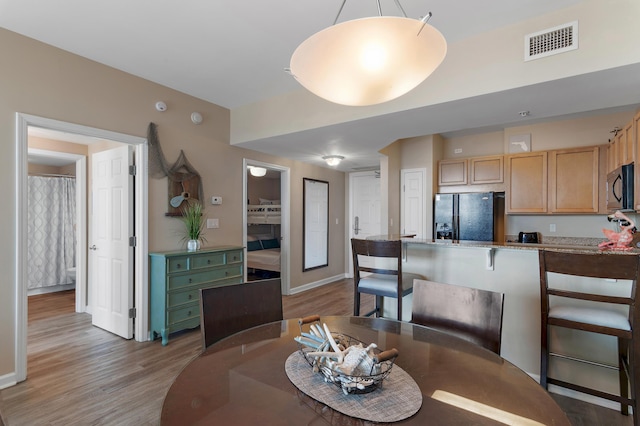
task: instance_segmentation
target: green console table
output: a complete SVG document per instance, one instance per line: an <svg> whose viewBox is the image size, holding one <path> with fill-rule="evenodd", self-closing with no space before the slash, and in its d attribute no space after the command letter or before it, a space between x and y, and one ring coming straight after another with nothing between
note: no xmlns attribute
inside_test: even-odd
<svg viewBox="0 0 640 426"><path fill-rule="evenodd" d="M199 289L204 288L232 284L242 283L244 276L243 247L235 246L222 246L203 249L193 252L176 251L172 252L158 252L150 253L150 324L152 341L162 336L162 345L167 345L170 333L186 329L194 328L200 326Z"/></svg>

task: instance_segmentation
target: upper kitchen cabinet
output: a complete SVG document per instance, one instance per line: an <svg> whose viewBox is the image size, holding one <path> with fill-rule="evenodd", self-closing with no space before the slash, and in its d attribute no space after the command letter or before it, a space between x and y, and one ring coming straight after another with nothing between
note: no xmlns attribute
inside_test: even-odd
<svg viewBox="0 0 640 426"><path fill-rule="evenodd" d="M607 172L611 172L623 165L634 163L638 151L637 142L637 129L638 115L637 113L633 120L617 132L617 134L611 139L607 148Z"/></svg>
<svg viewBox="0 0 640 426"><path fill-rule="evenodd" d="M623 134L621 139L624 143L624 155L622 164L629 164L634 162L635 156L635 151L634 126L634 121L632 121L626 125L622 131Z"/></svg>
<svg viewBox="0 0 640 426"><path fill-rule="evenodd" d="M500 155L501 156L494 156L478 157L469 159L469 170L470 184L483 184L504 183L504 156Z"/></svg>
<svg viewBox="0 0 640 426"><path fill-rule="evenodd" d="M497 184L504 182L504 156L503 155L491 156L475 157L464 159L457 159L443 160L439 161L439 175L438 182L440 186L466 185Z"/></svg>
<svg viewBox="0 0 640 426"><path fill-rule="evenodd" d="M640 110L638 110L635 115L632 122L632 136L633 142L635 149L634 155L636 156L635 162L634 173L634 190L635 210L640 212Z"/></svg>
<svg viewBox="0 0 640 426"><path fill-rule="evenodd" d="M548 171L549 183L549 208L551 213L599 213L599 184L600 180L599 161L600 151L598 147L581 148L549 151L549 167Z"/></svg>
<svg viewBox="0 0 640 426"><path fill-rule="evenodd" d="M456 159L454 160L440 160L438 164L438 182L440 186L453 185L467 185L467 159Z"/></svg>
<svg viewBox="0 0 640 426"><path fill-rule="evenodd" d="M545 151L508 155L506 158L506 177L507 181L506 202L506 213L546 213L548 196L547 191L547 152Z"/></svg>

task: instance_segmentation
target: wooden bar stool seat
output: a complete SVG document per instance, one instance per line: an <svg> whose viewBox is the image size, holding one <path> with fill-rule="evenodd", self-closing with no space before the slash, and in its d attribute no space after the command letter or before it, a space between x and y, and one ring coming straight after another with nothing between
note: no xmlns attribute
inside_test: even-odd
<svg viewBox="0 0 640 426"><path fill-rule="evenodd" d="M402 242L398 240L373 240L351 239L354 271L354 316L360 316L360 293L375 295L376 299L375 309L365 315L369 316L375 314L382 316L382 297L397 298L397 319L402 321L402 298L412 292L414 279L425 279L420 274L406 273L402 272ZM360 257L369 257L374 264L376 258L387 259L394 259L394 266L385 267L363 266Z"/></svg>
<svg viewBox="0 0 640 426"><path fill-rule="evenodd" d="M636 390L640 372L640 337L637 330L640 326L639 312L636 306L636 287L640 274L640 258L637 254L616 252L594 253L587 253L540 250L539 255L541 302L541 360L540 383L545 389L551 384L617 402L621 404L621 413L628 415L628 407L632 407L634 415L634 424L638 426L638 398ZM560 327L613 336L617 338L619 395L613 394L549 376L550 357L555 355L550 348L549 330L551 326ZM577 277L600 278L600 281L580 281L568 278L563 284L553 278L555 274ZM574 361L583 361L593 365L603 365L589 360L585 360L563 354L558 355Z"/></svg>

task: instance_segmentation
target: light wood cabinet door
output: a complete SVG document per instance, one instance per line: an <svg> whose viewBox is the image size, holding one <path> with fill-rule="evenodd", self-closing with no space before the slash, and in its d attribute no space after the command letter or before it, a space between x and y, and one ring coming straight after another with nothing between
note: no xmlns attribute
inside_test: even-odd
<svg viewBox="0 0 640 426"><path fill-rule="evenodd" d="M611 172L615 170L617 166L618 156L618 146L614 137L609 143L607 147L607 172Z"/></svg>
<svg viewBox="0 0 640 426"><path fill-rule="evenodd" d="M466 185L468 180L467 177L467 166L468 162L467 159L458 159L454 160L443 160L439 161L438 182L440 186L453 185Z"/></svg>
<svg viewBox="0 0 640 426"><path fill-rule="evenodd" d="M634 156L635 165L634 170L634 190L635 210L640 212L640 110L637 111L633 119L632 126L632 135L633 143L635 147Z"/></svg>
<svg viewBox="0 0 640 426"><path fill-rule="evenodd" d="M621 139L624 145L624 156L622 164L626 165L634 162L635 156L635 145L633 127L634 122L632 120L623 130Z"/></svg>
<svg viewBox="0 0 640 426"><path fill-rule="evenodd" d="M470 177L469 179L471 184L479 184L504 183L504 156L500 155L501 156L492 156L472 158L469 161L469 173Z"/></svg>
<svg viewBox="0 0 640 426"><path fill-rule="evenodd" d="M547 191L548 187L547 172L547 151L542 151L523 154L517 154L506 156L506 177L507 181L506 208L506 213L547 213L548 196Z"/></svg>
<svg viewBox="0 0 640 426"><path fill-rule="evenodd" d="M549 151L549 207L551 213L597 213L599 208L599 147L588 147L583 148Z"/></svg>

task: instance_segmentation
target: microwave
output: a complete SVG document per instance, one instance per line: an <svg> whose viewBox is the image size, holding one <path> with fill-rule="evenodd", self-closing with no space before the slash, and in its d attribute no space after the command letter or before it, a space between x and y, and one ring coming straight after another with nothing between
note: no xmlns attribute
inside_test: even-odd
<svg viewBox="0 0 640 426"><path fill-rule="evenodd" d="M634 167L632 163L628 165L624 165L611 172L607 176L607 210L612 211L618 210L625 211L634 211Z"/></svg>

